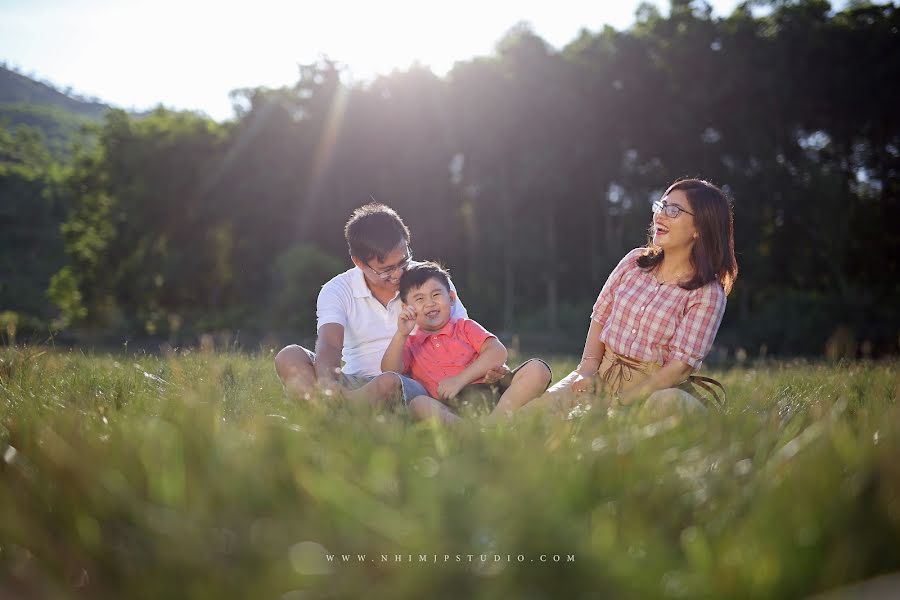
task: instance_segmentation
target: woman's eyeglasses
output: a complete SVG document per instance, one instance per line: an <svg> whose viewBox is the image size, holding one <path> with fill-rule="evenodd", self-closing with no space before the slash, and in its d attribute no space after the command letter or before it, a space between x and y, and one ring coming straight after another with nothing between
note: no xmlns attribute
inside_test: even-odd
<svg viewBox="0 0 900 600"><path fill-rule="evenodd" d="M663 200L657 200L652 205L652 213L657 214L662 213L669 218L674 219L678 217L681 212L694 216L693 213L684 209L678 205L669 204Z"/></svg>

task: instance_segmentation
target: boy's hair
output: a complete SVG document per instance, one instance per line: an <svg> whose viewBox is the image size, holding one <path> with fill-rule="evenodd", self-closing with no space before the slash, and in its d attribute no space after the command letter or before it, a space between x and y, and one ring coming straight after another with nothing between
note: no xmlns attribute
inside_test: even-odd
<svg viewBox="0 0 900 600"><path fill-rule="evenodd" d="M422 262L407 268L404 272L399 281L399 295L402 301L406 303L407 294L412 290L421 287L430 279L434 278L440 281L449 293L450 289L450 276L447 270L437 263L431 262Z"/></svg>
<svg viewBox="0 0 900 600"><path fill-rule="evenodd" d="M355 209L345 227L345 238L348 244L350 254L366 264L375 257L382 262L385 257L401 243L410 241L410 234L409 230L397 213L391 208L385 205L377 203L371 203Z"/></svg>

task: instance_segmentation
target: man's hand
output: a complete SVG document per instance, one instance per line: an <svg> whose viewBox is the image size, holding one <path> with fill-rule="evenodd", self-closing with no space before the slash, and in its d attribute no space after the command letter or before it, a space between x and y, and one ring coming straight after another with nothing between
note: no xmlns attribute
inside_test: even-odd
<svg viewBox="0 0 900 600"><path fill-rule="evenodd" d="M497 367L491 369L483 376L484 383L489 384L496 383L512 371L509 368L505 363Z"/></svg>
<svg viewBox="0 0 900 600"><path fill-rule="evenodd" d="M397 327L398 333L404 337L409 336L416 324L416 312L414 307L407 305L401 310L398 318Z"/></svg>
<svg viewBox="0 0 900 600"><path fill-rule="evenodd" d="M457 376L446 378L439 382L437 391L440 400L453 400L465 386L466 384L462 378Z"/></svg>

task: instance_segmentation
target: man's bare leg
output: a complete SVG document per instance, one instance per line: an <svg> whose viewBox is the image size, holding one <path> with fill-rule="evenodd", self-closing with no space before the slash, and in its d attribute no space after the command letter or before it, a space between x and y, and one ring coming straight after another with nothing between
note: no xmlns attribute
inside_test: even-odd
<svg viewBox="0 0 900 600"><path fill-rule="evenodd" d="M351 407L360 407L367 406L379 412L395 404L402 395L402 390L399 377L394 373L383 373L362 387L355 390L343 389L342 394Z"/></svg>
<svg viewBox="0 0 900 600"><path fill-rule="evenodd" d="M282 349L275 357L275 366L276 372L287 394L292 397L310 399L317 383L317 379L314 367L307 352L301 347L297 345L289 345Z"/></svg>

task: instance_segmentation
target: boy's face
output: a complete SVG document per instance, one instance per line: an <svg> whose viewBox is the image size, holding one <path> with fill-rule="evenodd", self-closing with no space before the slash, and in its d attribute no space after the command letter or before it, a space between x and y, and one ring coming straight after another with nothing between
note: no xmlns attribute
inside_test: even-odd
<svg viewBox="0 0 900 600"><path fill-rule="evenodd" d="M435 278L429 278L421 287L410 289L406 297L406 304L413 307L416 312L416 323L419 329L426 331L437 331L449 322L452 308L455 298L455 294L446 288L442 282Z"/></svg>

